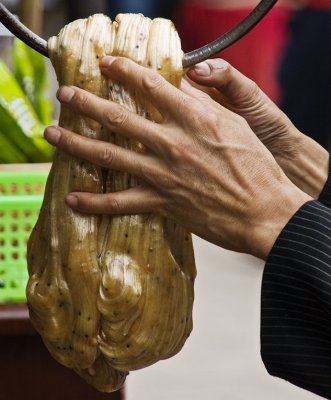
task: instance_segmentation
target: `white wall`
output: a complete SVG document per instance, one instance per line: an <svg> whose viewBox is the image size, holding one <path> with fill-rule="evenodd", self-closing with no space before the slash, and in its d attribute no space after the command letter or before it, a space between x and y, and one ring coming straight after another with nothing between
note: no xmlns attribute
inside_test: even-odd
<svg viewBox="0 0 331 400"><path fill-rule="evenodd" d="M263 267L263 263L251 257L222 250L195 237L195 249L198 274L196 282L196 295L194 311L194 329L184 348L177 356L140 371L132 372L127 380L126 391L126 400L196 400L215 399L238 400L316 400L321 398L284 381L268 375L260 358L259 339L260 288Z"/></svg>

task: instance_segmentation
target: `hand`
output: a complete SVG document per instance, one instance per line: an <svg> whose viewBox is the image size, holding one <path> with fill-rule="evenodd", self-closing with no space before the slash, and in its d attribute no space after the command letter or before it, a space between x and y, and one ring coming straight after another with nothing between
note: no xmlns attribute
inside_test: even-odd
<svg viewBox="0 0 331 400"><path fill-rule="evenodd" d="M317 143L297 130L288 118L259 88L255 83L246 77L225 61L220 59L212 59L197 65L188 71L187 75L190 80L199 85L199 88L207 93L220 104L245 118L251 128L262 142L269 150L289 178L301 189L314 198L318 198L320 193L323 188L328 176L329 153Z"/></svg>
<svg viewBox="0 0 331 400"><path fill-rule="evenodd" d="M209 96L187 84L183 84L182 91L174 87L157 74L126 59L106 57L101 63L105 75L123 83L148 99L160 112L164 119L162 125L149 121L112 102L102 99L75 87L62 87L57 95L63 106L73 111L94 119L110 130L143 143L147 150L144 154L139 154L112 144L80 136L62 128L50 127L45 132L46 139L63 151L104 167L127 172L140 178L143 184L121 192L103 194L81 193L71 193L67 198L67 203L79 212L122 214L156 212L176 220L190 231L211 242L228 249L252 254L262 258L266 258L276 238L289 219L302 204L311 199L288 180L270 153L257 138L243 118L213 101Z"/></svg>

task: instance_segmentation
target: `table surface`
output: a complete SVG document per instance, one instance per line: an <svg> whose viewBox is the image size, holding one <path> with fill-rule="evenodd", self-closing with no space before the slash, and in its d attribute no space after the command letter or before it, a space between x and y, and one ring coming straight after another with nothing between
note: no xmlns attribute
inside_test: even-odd
<svg viewBox="0 0 331 400"><path fill-rule="evenodd" d="M29 317L29 313L26 304L22 303L23 304L0 304L0 335L32 335L36 333L30 321Z"/></svg>
<svg viewBox="0 0 331 400"><path fill-rule="evenodd" d="M0 400L46 400L71 400L75 399L90 400L124 400L124 392L120 390L112 393L101 393L88 384L71 369L63 367L52 358L42 341L30 322L28 309L26 304L0 304L0 387Z"/></svg>

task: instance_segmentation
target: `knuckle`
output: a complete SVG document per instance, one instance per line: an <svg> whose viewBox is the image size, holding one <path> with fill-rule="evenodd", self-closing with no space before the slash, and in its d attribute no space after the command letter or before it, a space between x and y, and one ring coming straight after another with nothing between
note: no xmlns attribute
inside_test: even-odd
<svg viewBox="0 0 331 400"><path fill-rule="evenodd" d="M145 182L151 183L155 183L156 180L157 182L157 178L158 172L156 168L152 169L150 168L148 164L142 163L140 163L137 165L139 173L138 171L140 177L142 177Z"/></svg>
<svg viewBox="0 0 331 400"><path fill-rule="evenodd" d="M219 128L220 122L220 114L213 110L205 110L205 112L201 113L200 114L200 126L203 130L212 131Z"/></svg>
<svg viewBox="0 0 331 400"><path fill-rule="evenodd" d="M160 200L158 202L155 206L154 209L155 213L156 213L160 215L166 217L170 217L168 216L172 214L169 214L167 209L168 201L166 198L161 197L161 195L158 196L160 196Z"/></svg>
<svg viewBox="0 0 331 400"><path fill-rule="evenodd" d="M192 145L190 136L188 137L180 131L175 134L169 129L169 131L165 131L165 133L162 137L158 142L157 150L158 148L158 153L167 158L172 160L173 162L180 161L184 152L191 150Z"/></svg>
<svg viewBox="0 0 331 400"><path fill-rule="evenodd" d="M209 124L211 126L215 126L219 125L220 121L220 114L213 110L209 110L205 113L204 114L203 119L203 123Z"/></svg>
<svg viewBox="0 0 331 400"><path fill-rule="evenodd" d="M89 101L89 98L88 94L84 91L77 91L73 99L74 103L80 108L78 109L84 109L87 105Z"/></svg>
<svg viewBox="0 0 331 400"><path fill-rule="evenodd" d="M169 171L165 171L159 178L160 185L160 189L165 191L167 192L171 192L175 189L177 188L176 180L174 179L174 175Z"/></svg>
<svg viewBox="0 0 331 400"><path fill-rule="evenodd" d="M184 140L175 139L177 140L174 140L168 141L167 146L167 150L170 157L173 161L178 161L182 159L184 154L186 154L189 147L187 143L186 144Z"/></svg>
<svg viewBox="0 0 331 400"><path fill-rule="evenodd" d="M183 95L180 99L177 104L178 114L182 115L182 119L184 124L190 126L194 126L198 124L200 119L203 115L202 110L206 107L204 103L189 96Z"/></svg>
<svg viewBox="0 0 331 400"><path fill-rule="evenodd" d="M211 100L211 96L210 95L206 93L201 91L202 92L198 93L198 99L202 102L207 102Z"/></svg>
<svg viewBox="0 0 331 400"><path fill-rule="evenodd" d="M67 150L71 153L75 152L75 151L79 144L79 139L80 139L77 134L71 133L63 133L61 136L61 138L59 144L63 150L64 149Z"/></svg>
<svg viewBox="0 0 331 400"><path fill-rule="evenodd" d="M128 59L122 58L118 58L113 61L112 66L119 74L123 75L127 75L129 71L130 67L130 62Z"/></svg>
<svg viewBox="0 0 331 400"><path fill-rule="evenodd" d="M222 62L220 66L216 59L215 62L211 64L212 70L212 76L216 86L220 88L225 89L230 85L233 79L233 69L232 65L227 62L222 60Z"/></svg>
<svg viewBox="0 0 331 400"><path fill-rule="evenodd" d="M249 79L247 79L246 84L246 89L244 98L242 99L243 103L250 105L255 103L260 97L261 93L261 91L257 83Z"/></svg>
<svg viewBox="0 0 331 400"><path fill-rule="evenodd" d="M160 211L160 210L164 208L167 203L167 198L158 191L154 190L154 193L153 191L155 198L155 204L156 210Z"/></svg>
<svg viewBox="0 0 331 400"><path fill-rule="evenodd" d="M124 125L128 117L128 112L122 108L117 108L119 109L108 111L110 110L106 111L104 116L105 124L112 127L120 127Z"/></svg>
<svg viewBox="0 0 331 400"><path fill-rule="evenodd" d="M151 72L146 72L146 73L142 78L142 86L144 90L148 92L152 91L156 91L160 89L164 86L165 82L161 75Z"/></svg>
<svg viewBox="0 0 331 400"><path fill-rule="evenodd" d="M106 145L100 150L98 156L98 160L101 165L109 167L112 166L115 156L115 149L112 148L108 145Z"/></svg>
<svg viewBox="0 0 331 400"><path fill-rule="evenodd" d="M233 72L233 68L231 64L223 60L222 61L221 66L218 61L217 63L218 60L214 60L216 61L214 66L213 69L223 71L221 72L227 76L231 76Z"/></svg>
<svg viewBox="0 0 331 400"><path fill-rule="evenodd" d="M108 196L107 199L107 208L108 212L116 214L120 214L122 212L122 208L120 203L116 197L114 196Z"/></svg>
<svg viewBox="0 0 331 400"><path fill-rule="evenodd" d="M262 92L259 86L253 81L245 77L244 85L243 83L242 88L237 94L234 103L235 108L239 110L241 114L242 113L249 113L261 107L265 101L263 97Z"/></svg>
<svg viewBox="0 0 331 400"><path fill-rule="evenodd" d="M184 115L188 115L188 111L190 113L195 113L198 109L196 102L190 97L185 95L182 95L179 101L178 108L179 106L179 111Z"/></svg>

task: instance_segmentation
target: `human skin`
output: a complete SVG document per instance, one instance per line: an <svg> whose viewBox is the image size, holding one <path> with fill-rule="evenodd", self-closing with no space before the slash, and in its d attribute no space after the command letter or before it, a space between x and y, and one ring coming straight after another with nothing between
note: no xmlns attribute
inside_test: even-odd
<svg viewBox="0 0 331 400"><path fill-rule="evenodd" d="M273 155L280 166L293 183L316 200L319 196L328 176L329 154L325 149L316 142L299 131L288 118L262 91L254 82L245 76L224 60L220 59L212 59L199 64L188 71L187 76L194 85L209 95L220 104L245 118L252 130Z"/></svg>
<svg viewBox="0 0 331 400"><path fill-rule="evenodd" d="M163 124L157 124L130 112L119 105L102 99L76 87L61 87L57 95L63 106L97 121L112 131L137 140L144 144L147 150L144 154L139 154L112 144L83 137L59 127L48 127L45 132L45 138L60 149L72 155L104 167L127 172L140 178L142 184L121 192L103 194L83 193L71 193L66 198L66 203L79 212L121 214L155 212L173 218L193 233L217 245L230 250L252 254L265 260L277 237L292 215L306 202L313 198L292 183L277 163L271 153L262 143L244 118L216 102L206 93L192 86L184 80L180 90L168 83L159 75L124 58L106 57L101 61L100 66L104 75L126 84L150 100L163 116Z"/></svg>

